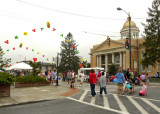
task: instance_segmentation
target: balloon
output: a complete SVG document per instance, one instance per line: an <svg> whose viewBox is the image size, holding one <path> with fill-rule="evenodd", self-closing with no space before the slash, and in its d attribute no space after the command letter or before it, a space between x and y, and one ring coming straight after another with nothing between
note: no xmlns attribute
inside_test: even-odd
<svg viewBox="0 0 160 114"><path fill-rule="evenodd" d="M46 60L48 61L50 59L47 58Z"/></svg>
<svg viewBox="0 0 160 114"><path fill-rule="evenodd" d="M23 45L23 43L20 43L19 47L21 48Z"/></svg>
<svg viewBox="0 0 160 114"><path fill-rule="evenodd" d="M83 67L82 62L79 66L79 67Z"/></svg>
<svg viewBox="0 0 160 114"><path fill-rule="evenodd" d="M75 48L74 44L73 46L72 44L72 48Z"/></svg>
<svg viewBox="0 0 160 114"><path fill-rule="evenodd" d="M16 63L18 64L18 60Z"/></svg>
<svg viewBox="0 0 160 114"><path fill-rule="evenodd" d="M50 64L52 65L52 61Z"/></svg>
<svg viewBox="0 0 160 114"><path fill-rule="evenodd" d="M32 49L32 53L34 50L35 49Z"/></svg>
<svg viewBox="0 0 160 114"><path fill-rule="evenodd" d="M26 47L26 50L28 50L28 47Z"/></svg>
<svg viewBox="0 0 160 114"><path fill-rule="evenodd" d="M32 29L33 32L36 32L36 29Z"/></svg>
<svg viewBox="0 0 160 114"><path fill-rule="evenodd" d="M4 66L7 67L7 65Z"/></svg>
<svg viewBox="0 0 160 114"><path fill-rule="evenodd" d="M61 80L61 77L58 77L58 80Z"/></svg>
<svg viewBox="0 0 160 114"><path fill-rule="evenodd" d="M155 77L157 77L158 76L156 72Z"/></svg>
<svg viewBox="0 0 160 114"><path fill-rule="evenodd" d="M53 28L53 32L54 31L57 29Z"/></svg>
<svg viewBox="0 0 160 114"><path fill-rule="evenodd" d="M9 41L7 40L3 42L7 43L5 44L9 44Z"/></svg>
<svg viewBox="0 0 160 114"><path fill-rule="evenodd" d="M50 22L48 20L47 24L47 28L50 28Z"/></svg>
<svg viewBox="0 0 160 114"><path fill-rule="evenodd" d="M15 50L15 47L12 49Z"/></svg>
<svg viewBox="0 0 160 114"><path fill-rule="evenodd" d="M12 66L11 63L10 66Z"/></svg>
<svg viewBox="0 0 160 114"><path fill-rule="evenodd" d="M9 49L6 51L9 52Z"/></svg>
<svg viewBox="0 0 160 114"><path fill-rule="evenodd" d="M59 35L63 37L63 34Z"/></svg>
<svg viewBox="0 0 160 114"><path fill-rule="evenodd" d="M36 62L37 60L37 58L33 58L33 61Z"/></svg>
<svg viewBox="0 0 160 114"><path fill-rule="evenodd" d="M118 83L118 79L115 78L113 81L113 82Z"/></svg>
<svg viewBox="0 0 160 114"><path fill-rule="evenodd" d="M0 53L3 54L3 52Z"/></svg>
<svg viewBox="0 0 160 114"><path fill-rule="evenodd" d="M131 88L131 85L129 84L126 85L127 88Z"/></svg>
<svg viewBox="0 0 160 114"><path fill-rule="evenodd" d="M79 51L77 51L76 54L79 54Z"/></svg>
<svg viewBox="0 0 160 114"><path fill-rule="evenodd" d="M45 28L41 28L41 32L43 29Z"/></svg>
<svg viewBox="0 0 160 114"><path fill-rule="evenodd" d="M23 32L25 33L23 34L27 36L27 32Z"/></svg>
<svg viewBox="0 0 160 114"><path fill-rule="evenodd" d="M81 58L81 62L82 61L85 59Z"/></svg>
<svg viewBox="0 0 160 114"><path fill-rule="evenodd" d="M16 34L15 39L18 39L18 36Z"/></svg>
<svg viewBox="0 0 160 114"><path fill-rule="evenodd" d="M42 57L45 57L45 55L42 55Z"/></svg>
<svg viewBox="0 0 160 114"><path fill-rule="evenodd" d="M71 42L69 41L71 40L67 40L67 43Z"/></svg>
<svg viewBox="0 0 160 114"><path fill-rule="evenodd" d="M39 52L36 53L39 54Z"/></svg>
<svg viewBox="0 0 160 114"><path fill-rule="evenodd" d="M145 79L145 75L141 75L141 79L144 80Z"/></svg>

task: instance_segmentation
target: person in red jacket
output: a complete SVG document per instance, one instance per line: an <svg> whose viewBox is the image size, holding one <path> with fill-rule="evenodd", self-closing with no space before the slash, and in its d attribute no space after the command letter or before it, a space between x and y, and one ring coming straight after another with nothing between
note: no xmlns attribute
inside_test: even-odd
<svg viewBox="0 0 160 114"><path fill-rule="evenodd" d="M93 98L96 94L95 89L96 79L96 75L94 70L92 69L91 68L91 72L89 76L89 81L91 89L91 94Z"/></svg>

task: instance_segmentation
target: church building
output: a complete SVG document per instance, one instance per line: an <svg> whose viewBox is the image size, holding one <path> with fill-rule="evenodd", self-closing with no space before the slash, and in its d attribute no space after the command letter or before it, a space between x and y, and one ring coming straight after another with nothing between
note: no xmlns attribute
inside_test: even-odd
<svg viewBox="0 0 160 114"><path fill-rule="evenodd" d="M100 44L94 45L92 49L91 47L90 53L91 67L102 67L107 71L111 64L115 64L117 71L119 67L122 67L124 71L125 70L130 67L130 51L125 48L126 37L127 38L129 38L129 21L127 20L124 24L121 30L120 29L121 39L119 40L112 40L112 37L110 40L110 46L108 45L107 40L107 39ZM137 71L140 74L144 72L149 74L149 76L154 76L159 70L160 72L160 64L158 64L154 67L150 65L149 66L144 68L141 63L141 59L143 58L143 54L145 50L145 46L144 48L141 44L143 44L144 40L144 38L139 38L139 29L136 25L135 22L132 21L130 22L131 26L131 67L132 69Z"/></svg>

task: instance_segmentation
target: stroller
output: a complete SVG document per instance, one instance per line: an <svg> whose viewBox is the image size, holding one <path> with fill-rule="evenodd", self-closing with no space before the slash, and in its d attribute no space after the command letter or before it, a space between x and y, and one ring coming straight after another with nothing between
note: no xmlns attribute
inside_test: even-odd
<svg viewBox="0 0 160 114"><path fill-rule="evenodd" d="M147 86L145 85L143 85L142 90L139 91L139 95L142 96L146 95L147 93Z"/></svg>

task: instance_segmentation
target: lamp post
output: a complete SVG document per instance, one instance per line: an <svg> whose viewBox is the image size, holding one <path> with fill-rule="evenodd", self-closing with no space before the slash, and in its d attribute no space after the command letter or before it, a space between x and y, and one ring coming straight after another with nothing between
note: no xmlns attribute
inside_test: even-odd
<svg viewBox="0 0 160 114"><path fill-rule="evenodd" d="M22 57L23 56L21 54L20 56L19 54L19 57ZM24 55L23 58L24 57L25 57L25 61L26 61L26 57Z"/></svg>
<svg viewBox="0 0 160 114"><path fill-rule="evenodd" d="M58 59L59 53L57 53L57 77L56 86L60 86L58 84L58 61L59 57Z"/></svg>
<svg viewBox="0 0 160 114"><path fill-rule="evenodd" d="M131 68L131 24L130 26L131 18L130 13L128 13L124 10L119 7L116 9L120 11L121 10L125 12L128 16L129 24L129 45L130 57L130 70Z"/></svg>

